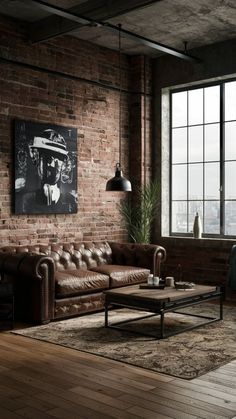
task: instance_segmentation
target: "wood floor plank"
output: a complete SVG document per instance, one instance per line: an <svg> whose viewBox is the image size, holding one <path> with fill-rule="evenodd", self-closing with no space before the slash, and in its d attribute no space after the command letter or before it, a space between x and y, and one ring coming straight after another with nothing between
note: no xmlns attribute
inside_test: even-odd
<svg viewBox="0 0 236 419"><path fill-rule="evenodd" d="M120 397L122 400L126 400L131 402L136 405L142 406L142 407L146 405L150 409L153 403L173 409L178 411L181 416L192 415L204 419L223 419L227 416L228 418L233 413L225 410L224 411L222 416L217 408L211 411L205 406L197 402L194 406L190 399L182 398L182 401L178 400L169 393L169 397L165 397L166 395L164 391L157 396L149 393L146 393L142 395L136 396L125 395ZM160 411L160 409L157 410ZM173 417L173 415L170 416Z"/></svg>
<svg viewBox="0 0 236 419"><path fill-rule="evenodd" d="M135 406L139 406L165 414L171 417L178 417L185 418L190 417L188 418L194 417L206 419L224 419L226 415L220 415L216 413L216 411L212 413L202 408L202 406L196 405L195 407L191 404L189 404L183 401L181 402L172 399L171 396L168 399L161 396L152 397L152 401L145 393L145 397L137 397L126 395L121 397L121 399L132 402ZM166 410L166 406L168 406L168 410Z"/></svg>
<svg viewBox="0 0 236 419"><path fill-rule="evenodd" d="M232 383L235 387L236 383L236 375L230 374L226 371L224 369L224 372L222 371L215 372L214 375L212 372L207 374L209 378L214 377L218 378L220 380L227 380L227 381Z"/></svg>
<svg viewBox="0 0 236 419"><path fill-rule="evenodd" d="M151 392L141 392L137 389L136 394L132 393L132 395L143 398L148 401L155 401L159 398L159 402L167 403L165 404L169 405L172 403L177 406L181 406L186 405L186 410L190 409L194 414L197 411L194 409L198 409L199 413L199 417L206 417L207 419L213 417L214 418L218 416L222 418L227 417L231 417L234 413L234 411L227 409L227 404L225 408L208 403L188 396L168 391L164 385L163 389L159 388L155 395ZM130 395L127 392L126 395Z"/></svg>
<svg viewBox="0 0 236 419"><path fill-rule="evenodd" d="M209 376L206 377L202 375L201 380L207 382L212 383L219 384L219 385L223 383L225 388L226 389L231 388L235 389L236 386L235 383L232 382L232 380L228 380L228 377L224 378L218 376L220 375L213 375Z"/></svg>
<svg viewBox="0 0 236 419"><path fill-rule="evenodd" d="M91 418L96 417L96 419L106 419L109 417L103 413L105 412L100 413L93 410L92 404L88 407L84 406L79 403L79 398L73 397L73 399L67 397L66 393L63 398L56 395L52 395L45 392L41 392L43 393L39 393L35 396L35 400L37 403L37 400L41 402L53 404L54 406L49 409L47 412L54 416L58 413L60 418L62 415L67 414L67 418L75 415L80 415L77 417L86 418Z"/></svg>
<svg viewBox="0 0 236 419"><path fill-rule="evenodd" d="M25 403L18 398L16 398L8 397L4 395L0 397L0 406L8 411L14 412L16 410L21 408L25 406Z"/></svg>
<svg viewBox="0 0 236 419"><path fill-rule="evenodd" d="M138 388L144 391L147 391L156 387L139 381L138 376L136 380L132 379L134 378L125 377L125 375L114 375L112 369L105 371L98 371L91 368L84 368L80 366L79 370L76 373L74 364L72 369L72 367L68 367L68 371L72 372L72 370L76 374L83 380L85 379L93 381L99 384L100 383L115 389L121 390L125 388L132 388L136 389ZM159 382L162 383L162 381Z"/></svg>
<svg viewBox="0 0 236 419"><path fill-rule="evenodd" d="M110 386L106 386L99 383L95 383L94 380L91 380L83 378L83 387L86 388L91 389L91 385L93 388L93 390L102 394L106 394L107 396L116 397L123 394L124 392L120 390L111 388ZM34 366L32 369L44 374L48 375L48 371L50 370L50 375L57 379L59 383L62 376L62 369L61 364L55 363L50 368L50 364L42 365L42 362L34 362ZM65 381L69 383L72 388L76 386L81 382L80 366L77 362L76 368L78 370L76 374L75 369L67 371L63 370L63 382Z"/></svg>
<svg viewBox="0 0 236 419"><path fill-rule="evenodd" d="M40 400L38 397L34 396L30 396L24 395L16 399L16 401L22 404L22 407L29 407L37 409L43 412L47 412L47 411L57 406L52 403L52 400Z"/></svg>
<svg viewBox="0 0 236 419"><path fill-rule="evenodd" d="M81 396L84 396L89 398L93 401L94 400L101 402L109 406L115 407L121 410L123 410L127 409L133 405L134 404L129 402L123 401L125 400L120 397L119 399L117 396L113 397L108 396L97 392L91 389L85 388L82 386L78 386L76 387L71 389L70 391Z"/></svg>
<svg viewBox="0 0 236 419"><path fill-rule="evenodd" d="M24 374L20 369L19 373L17 369L13 369L15 370L8 371L7 375L12 378L13 378L19 382L19 389L22 382L24 384L29 384L33 387L39 391L45 390L51 393L58 392L59 392L60 388L49 383L44 382L40 380L34 379L27 375L27 370Z"/></svg>
<svg viewBox="0 0 236 419"><path fill-rule="evenodd" d="M77 362L78 358L80 359L80 363L85 366L91 367L96 366L96 368L103 371L112 367L117 366L117 361L112 360L81 351L80 352L74 349L70 349L70 356L64 349L65 347L59 345L48 343L48 342L30 338L23 336L4 332L4 340L12 344L12 337L16 337L19 339L18 350L20 346L24 347L28 353L32 353L32 349L29 348L35 348L35 343L37 343L37 352L41 353L42 357L47 357L54 354L55 350L61 362L65 361L70 363ZM120 363L120 367L122 369L125 364Z"/></svg>
<svg viewBox="0 0 236 419"><path fill-rule="evenodd" d="M47 413L37 409L27 406L25 407L20 409L15 412L19 414L21 418L24 417L24 418L33 419L52 419L53 416Z"/></svg>
<svg viewBox="0 0 236 419"><path fill-rule="evenodd" d="M193 412L196 407L202 410L200 417L211 416L211 412L213 415L218 415L222 417L230 417L235 413L234 407L231 406L228 401L223 405L220 406L217 402L217 398L213 399L216 404L209 403L200 397L196 397L196 387L188 392L180 390L182 388L188 391L190 382L186 382L185 380L176 380L175 378L174 386L162 385L162 387L159 383L156 389L149 392L142 392L138 391L132 393L134 396L146 398L147 400L151 400L155 401L155 397L161 396L163 398L170 399L176 402L185 403L193 407ZM201 392L202 390L200 385L197 389ZM205 393L205 390L202 392ZM178 390L178 386L180 387ZM208 412L205 414L204 412Z"/></svg>
<svg viewBox="0 0 236 419"><path fill-rule="evenodd" d="M222 390L218 390L217 388L212 388L211 386L205 387L207 386L201 387L194 382L189 382L188 389L206 395L211 396L218 399L229 402L236 402L236 395L231 393L227 391L223 392ZM177 386L180 387L185 387L185 383L181 382L183 381L178 381Z"/></svg>
<svg viewBox="0 0 236 419"><path fill-rule="evenodd" d="M186 386L182 386L182 382L177 380L176 381L170 384L168 382L167 387L168 390L173 392L174 393L178 393L195 399L200 401L204 401L214 405L218 407L227 407L227 409L232 410L230 411L236 412L236 399L235 402L227 398L227 399L218 398L218 397L207 394L201 391L201 390L200 386L197 391L190 388L188 388L187 384ZM151 391L153 392L151 393L158 394L158 389L156 389ZM192 383L188 383L189 386Z"/></svg>
<svg viewBox="0 0 236 419"><path fill-rule="evenodd" d="M0 418L7 419L27 418L32 419L50 419L54 418L69 419L138 419L142 418L155 419L236 419L236 360L196 379L188 381L110 360L90 354L5 332L0 335Z"/></svg>
<svg viewBox="0 0 236 419"><path fill-rule="evenodd" d="M94 411L94 418L96 418L96 411L98 415L102 415L105 419L108 417L112 418L116 418L137 419L135 418L131 418L131 415L125 411L121 410L118 408L110 406L102 402L85 397L85 396L68 391L62 392L62 390L59 394L55 395L50 395L50 400L53 400L54 403L57 403L57 406L61 407L62 409L72 411L73 414L77 411L80 411L81 407L85 409ZM43 398L42 394L38 397ZM47 393L44 397L48 397Z"/></svg>
<svg viewBox="0 0 236 419"><path fill-rule="evenodd" d="M21 416L15 412L13 412L9 410L4 408L5 407L0 407L0 418L5 419L22 419L22 416Z"/></svg>
<svg viewBox="0 0 236 419"><path fill-rule="evenodd" d="M22 394L20 390L20 388L16 389L9 387L4 383L5 384L0 385L0 397L4 395L7 397L11 397L14 398L21 395Z"/></svg>
<svg viewBox="0 0 236 419"><path fill-rule="evenodd" d="M234 396L236 399L236 386L229 386L231 387L225 385L225 381L221 381L220 383L215 383L210 381L206 381L201 377L197 379L195 379L190 383L192 384L198 389L199 387L203 389L203 390L206 389L206 391L209 391L209 389L212 389L219 392L223 397L224 393L226 395L228 394Z"/></svg>
<svg viewBox="0 0 236 419"><path fill-rule="evenodd" d="M141 397L130 396L126 395L127 396L121 396L122 400L130 401L133 405L141 407L145 409L152 410L150 411L158 413L177 419L195 419L201 416L194 414L193 410L190 409L189 408L187 414L184 410L184 408L181 408L181 410L177 409L177 404L172 404L171 406L171 401L170 399L162 400L163 399L157 397L155 401L153 401L147 400Z"/></svg>
<svg viewBox="0 0 236 419"><path fill-rule="evenodd" d="M130 413L135 414L140 418L147 419L173 419L169 416L167 416L160 413L154 412L153 412L150 410L143 408L139 406L135 406L129 409L129 411Z"/></svg>
<svg viewBox="0 0 236 419"><path fill-rule="evenodd" d="M38 392L37 388L33 387L29 381L29 384L21 382L19 386L19 381L14 378L14 375L10 377L7 373L5 375L1 374L0 375L0 383L7 387L5 388L7 389L8 388L15 389L18 393L20 388L20 394L32 395L36 394ZM4 395L6 395L6 391L4 391Z"/></svg>
<svg viewBox="0 0 236 419"><path fill-rule="evenodd" d="M92 412L91 411L83 412L83 410L79 410L79 411L73 413L71 410L69 411L65 409L59 408L61 407L56 407L50 411L50 415L56 418L61 419L90 419L94 416L91 416ZM100 417L96 412L96 419L108 419L102 415Z"/></svg>
<svg viewBox="0 0 236 419"><path fill-rule="evenodd" d="M134 367L131 368L130 369L128 365L126 369L114 368L112 368L109 372L115 375L128 377L136 381L137 380L145 384L153 384L153 386L155 386L157 381L161 382L161 383L165 382L170 382L174 380L175 378L170 376L161 374L156 372L149 371L142 368L138 368Z"/></svg>

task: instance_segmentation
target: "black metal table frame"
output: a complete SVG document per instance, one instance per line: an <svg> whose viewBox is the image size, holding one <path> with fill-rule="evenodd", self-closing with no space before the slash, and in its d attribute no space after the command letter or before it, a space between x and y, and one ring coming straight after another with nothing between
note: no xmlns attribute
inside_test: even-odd
<svg viewBox="0 0 236 419"><path fill-rule="evenodd" d="M216 291L203 295L188 297L180 300L164 303L160 307L149 309L147 303L147 307L142 307L130 304L120 303L117 301L112 301L114 297L107 294L105 296L105 327L136 333L145 336L151 336L157 339L164 339L187 331L192 330L223 319L223 299L224 293L219 287ZM205 319L206 320L195 325L188 326L181 330L169 333L165 333L165 314L170 312L183 315ZM155 316L160 316L160 334L157 335L140 332L136 330L134 331L121 326L125 324ZM177 311L179 309L181 309L202 303L206 301L214 300L215 299L219 299L219 317L213 317ZM141 316L131 319L125 320L111 324L109 324L108 318L109 308L112 307L127 308L141 311L152 312L152 314Z"/></svg>

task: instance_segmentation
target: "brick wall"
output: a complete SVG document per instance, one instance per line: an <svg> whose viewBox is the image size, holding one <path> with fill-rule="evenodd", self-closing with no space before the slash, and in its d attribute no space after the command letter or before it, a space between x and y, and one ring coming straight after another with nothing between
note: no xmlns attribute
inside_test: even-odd
<svg viewBox="0 0 236 419"><path fill-rule="evenodd" d="M220 243L213 240L211 244L209 240L203 239L181 238L161 238L159 240L166 249L167 253L167 258L162 267L162 276L173 276L178 279L180 279L179 272L181 273L181 280L199 283L203 284L226 285L228 278L229 261L232 244L230 241L222 240ZM181 266L180 271L177 265Z"/></svg>
<svg viewBox="0 0 236 419"><path fill-rule="evenodd" d="M36 45L30 45L25 38L23 33L19 33L14 22L0 17L0 163L0 239L1 245L12 243L24 244L51 241L88 240L110 239L115 240L126 240L126 233L123 227L117 205L126 195L122 193L105 192L106 181L114 175L114 166L119 158L118 142L119 126L119 78L118 65L119 57L117 52L95 46L68 36L61 37ZM127 57L122 54L122 144L122 164L124 173L131 181L133 186L141 184L150 178L154 168L155 175L161 179L160 160L161 141L160 102L160 89L166 86L223 74L229 74L236 70L235 56L229 56L235 45L233 41L218 47L201 49L202 63L193 66L165 55L156 62L155 77L156 87L154 121L154 141L152 145L152 109L151 60L144 62L143 57ZM16 216L13 211L13 151L14 143L13 124L15 118L75 127L78 131L78 213L71 215L40 215ZM167 260L163 268L163 275L175 274L177 265L181 263L184 279L223 283L227 276L229 254L233 241L200 240L161 237L158 225L153 241L167 247ZM146 86L144 86L144 69L146 73ZM144 101L144 90L148 94ZM132 150L129 154L129 144Z"/></svg>
<svg viewBox="0 0 236 419"><path fill-rule="evenodd" d="M113 176L115 163L119 161L118 139L119 129L119 57L117 52L95 46L68 36L61 37L35 45L28 43L23 34L18 32L14 21L0 18L0 79L1 83L0 96L0 174L1 178L0 195L0 237L1 245L11 243L25 244L47 241L105 239L126 240L126 233L122 225L117 205L124 197L124 193L105 192L106 181ZM13 206L13 155L14 139L13 126L15 118L75 127L78 133L78 171L77 175L78 193L78 213L67 215L14 215ZM126 90L130 88L130 66L128 58L122 54L121 60L122 74L122 112L122 159L124 172L129 177L129 103L130 97Z"/></svg>
<svg viewBox="0 0 236 419"><path fill-rule="evenodd" d="M132 83L131 87L132 91L137 93L130 96L130 143L132 151L130 163L130 170L136 185L142 185L147 183L152 177L152 173L153 169L152 164L152 140L153 142L152 129L152 62L153 61L144 56L140 57L135 56L130 58L131 68L131 77Z"/></svg>

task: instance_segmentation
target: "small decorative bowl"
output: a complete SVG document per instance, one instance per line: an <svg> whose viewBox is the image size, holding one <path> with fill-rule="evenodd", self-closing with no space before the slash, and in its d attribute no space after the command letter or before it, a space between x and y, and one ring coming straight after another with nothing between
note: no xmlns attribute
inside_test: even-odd
<svg viewBox="0 0 236 419"><path fill-rule="evenodd" d="M180 282L175 282L175 288L180 290L184 290L193 289L195 288L195 284L191 282L187 282L179 281Z"/></svg>

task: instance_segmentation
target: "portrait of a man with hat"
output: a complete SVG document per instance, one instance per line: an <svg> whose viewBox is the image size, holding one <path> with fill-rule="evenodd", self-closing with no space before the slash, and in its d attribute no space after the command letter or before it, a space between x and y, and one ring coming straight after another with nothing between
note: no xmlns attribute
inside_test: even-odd
<svg viewBox="0 0 236 419"><path fill-rule="evenodd" d="M20 121L16 121L15 132L16 139L15 156L15 213L20 214L61 213L73 213L77 212L77 175L76 170L77 164L76 129L70 129L53 125L46 128L44 124L39 124L31 122Z"/></svg>

